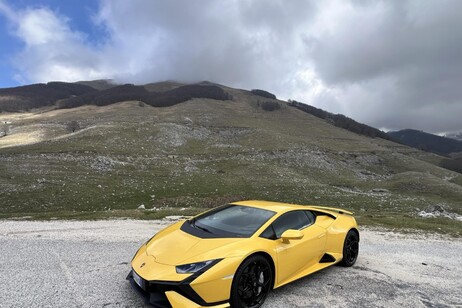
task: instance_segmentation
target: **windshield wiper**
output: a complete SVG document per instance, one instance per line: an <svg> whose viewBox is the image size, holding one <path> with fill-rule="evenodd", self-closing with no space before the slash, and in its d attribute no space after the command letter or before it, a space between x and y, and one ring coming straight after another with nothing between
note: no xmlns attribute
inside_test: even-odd
<svg viewBox="0 0 462 308"><path fill-rule="evenodd" d="M193 219L190 221L190 225L196 228L206 232L209 233L213 234L212 233L208 228L207 230L207 228L196 225L195 221L197 220Z"/></svg>

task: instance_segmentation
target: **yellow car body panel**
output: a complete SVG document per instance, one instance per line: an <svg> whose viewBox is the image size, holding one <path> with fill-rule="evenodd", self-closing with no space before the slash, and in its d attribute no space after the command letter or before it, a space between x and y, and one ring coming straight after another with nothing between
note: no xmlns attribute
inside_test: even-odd
<svg viewBox="0 0 462 308"><path fill-rule="evenodd" d="M301 273L306 271L314 265L318 263L324 253L325 244L326 230L317 226L312 226L312 228L307 228L301 231L304 235L302 239L298 240L278 241L272 241L270 249L276 252L278 264L284 264L284 266L279 266L276 270L275 288L294 280L291 278L297 276L297 273Z"/></svg>
<svg viewBox="0 0 462 308"><path fill-rule="evenodd" d="M191 221L180 221L159 232L138 250L131 263L133 272L145 282L142 286L159 283L163 289L165 284L174 285L174 290L167 290L165 294L172 307L228 307L234 276L241 264L250 256L260 254L269 260L273 268L273 288L277 288L290 282L342 261L345 238L350 229L356 231L359 239L358 227L354 218L346 211L340 209L314 206L299 205L262 201L243 201L232 203L232 205L257 208L271 211L275 214L265 222L250 237L201 238L183 231L181 227ZM310 211L316 214L315 223L300 230L288 230L287 237L272 239L261 237L262 233L281 216L292 211ZM200 263L209 260L214 260L210 268L199 274L183 274L177 272L177 266ZM324 256L328 256L328 262L323 262Z"/></svg>

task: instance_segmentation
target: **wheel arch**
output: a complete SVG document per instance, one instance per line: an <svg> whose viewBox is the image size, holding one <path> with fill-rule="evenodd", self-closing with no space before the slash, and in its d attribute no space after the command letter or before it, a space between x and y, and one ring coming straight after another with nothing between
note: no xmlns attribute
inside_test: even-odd
<svg viewBox="0 0 462 308"><path fill-rule="evenodd" d="M355 227L353 227L348 230L345 235L344 244L342 250L342 257L340 261L339 262L340 265L347 267L351 267L355 263L358 256L358 254L359 248L356 252L356 255L354 259L354 260L351 261L346 259L345 252L345 246L347 242L348 235L352 233L351 232L357 236L358 242L357 244L359 244L359 242L360 238L358 229Z"/></svg>
<svg viewBox="0 0 462 308"><path fill-rule="evenodd" d="M241 263L241 264L251 257L255 256L259 256L258 255L263 257L267 260L271 267L272 273L272 278L271 291L274 287L275 283L276 272L275 271L275 263L273 259L270 254L264 251L257 251L247 256Z"/></svg>
<svg viewBox="0 0 462 308"><path fill-rule="evenodd" d="M359 230L356 228L352 228L348 231L352 231L356 233L354 234L356 234L358 238L358 243L360 241L360 237Z"/></svg>

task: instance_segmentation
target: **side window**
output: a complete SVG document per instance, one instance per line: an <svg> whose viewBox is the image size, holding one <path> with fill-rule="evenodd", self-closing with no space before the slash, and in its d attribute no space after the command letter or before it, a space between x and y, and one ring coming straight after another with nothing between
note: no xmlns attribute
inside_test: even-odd
<svg viewBox="0 0 462 308"><path fill-rule="evenodd" d="M270 225L260 236L260 237L268 239L275 240L276 238L276 236L272 225Z"/></svg>
<svg viewBox="0 0 462 308"><path fill-rule="evenodd" d="M263 232L261 233L260 237L273 240L277 239L281 236L283 232L289 229L293 229L298 230L302 229L310 225L314 224L316 219L316 215L310 211L294 211L285 214L279 218L272 224Z"/></svg>
<svg viewBox="0 0 462 308"><path fill-rule="evenodd" d="M305 211L306 215L307 215L310 222L310 226L312 223L313 225L316 219L315 213L314 215L311 211Z"/></svg>
<svg viewBox="0 0 462 308"><path fill-rule="evenodd" d="M293 229L298 230L302 229L310 225L314 222L314 216L311 222L306 212L308 211L292 211L281 216L272 224L275 232L276 238L280 238L283 232L289 229Z"/></svg>

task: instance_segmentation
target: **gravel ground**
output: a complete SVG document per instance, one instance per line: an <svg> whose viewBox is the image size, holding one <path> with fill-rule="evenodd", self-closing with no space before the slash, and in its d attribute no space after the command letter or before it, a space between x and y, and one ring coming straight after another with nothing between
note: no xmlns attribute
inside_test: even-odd
<svg viewBox="0 0 462 308"><path fill-rule="evenodd" d="M9 221L0 221L0 307L144 307L143 303L131 288L125 278L130 269L129 262L138 247L160 229L172 222L168 220L156 221L115 220L111 221L61 221L43 222ZM361 230L360 257L353 268L334 266L271 292L263 307L462 307L462 240L424 235L406 235L385 231Z"/></svg>

